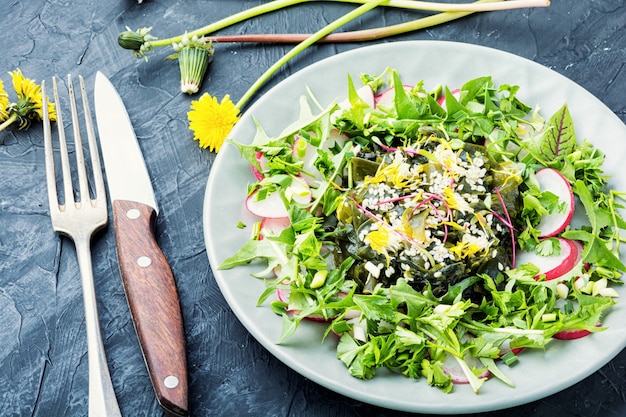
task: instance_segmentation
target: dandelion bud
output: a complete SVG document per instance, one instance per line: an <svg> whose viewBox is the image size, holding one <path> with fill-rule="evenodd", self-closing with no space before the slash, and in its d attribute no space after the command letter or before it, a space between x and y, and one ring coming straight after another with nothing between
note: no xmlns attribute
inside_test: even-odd
<svg viewBox="0 0 626 417"><path fill-rule="evenodd" d="M136 32L130 31L124 31L118 35L118 43L122 48L127 49L134 51L139 51L144 42L143 37Z"/></svg>
<svg viewBox="0 0 626 417"><path fill-rule="evenodd" d="M146 52L153 50L149 42L156 40L157 38L149 34L152 28L151 27L145 28L140 28L136 31L132 31L129 27L126 27L127 30L118 35L118 44L125 49L132 50L135 56L139 58L140 57L146 58Z"/></svg>
<svg viewBox="0 0 626 417"><path fill-rule="evenodd" d="M194 94L198 92L209 64L212 60L214 51L211 42L206 42L204 38L195 36L190 38L186 32L182 38L180 43L174 43L173 48L177 53L176 55L178 59L181 77L180 87L182 92L189 94Z"/></svg>

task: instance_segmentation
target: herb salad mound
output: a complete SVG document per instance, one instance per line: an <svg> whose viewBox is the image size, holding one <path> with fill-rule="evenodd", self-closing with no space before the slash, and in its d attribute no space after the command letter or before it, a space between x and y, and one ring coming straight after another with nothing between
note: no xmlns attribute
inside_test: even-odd
<svg viewBox="0 0 626 417"><path fill-rule="evenodd" d="M280 342L294 335L303 318L326 322L324 337L338 338L337 357L356 378L373 378L378 368L385 367L412 378L424 378L431 385L450 393L454 383L469 383L475 392L492 376L514 387L503 368L515 364L527 348L545 348L554 339L575 339L603 329L602 316L614 303L624 266L619 257L620 230L626 227L620 213L623 193L608 189L602 166L604 155L585 140L578 141L566 104L547 120L517 98L519 86L495 85L490 76L473 79L460 86L425 88L422 82L407 86L395 70L389 69L379 76L362 75L359 90L348 77L348 100L322 108L313 97L301 99L300 118L277 136L268 136L259 124L251 145L233 142L250 164L257 181L248 186L247 208L259 217L250 240L218 268L227 269L259 260L266 266L254 276L265 280L268 288L259 296L259 305L271 299L272 310L284 320ZM574 204L561 196L570 194L578 200L586 213L570 224ZM550 232L545 231L547 218L553 223ZM316 113L310 108L310 100L320 108ZM546 186L544 177L557 178Z"/></svg>

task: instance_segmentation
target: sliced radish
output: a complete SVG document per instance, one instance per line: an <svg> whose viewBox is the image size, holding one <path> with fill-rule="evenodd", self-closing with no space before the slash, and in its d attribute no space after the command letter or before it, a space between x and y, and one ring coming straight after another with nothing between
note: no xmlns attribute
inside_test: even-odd
<svg viewBox="0 0 626 417"><path fill-rule="evenodd" d="M386 106L390 105L394 103L395 93L395 87L390 87L381 93L375 96L374 99L375 105L376 107L381 106ZM413 89L413 86L404 84L403 86L405 91L409 91Z"/></svg>
<svg viewBox="0 0 626 417"><path fill-rule="evenodd" d="M322 144L321 149L326 152L331 153L331 149L336 146L342 149L345 145L348 140L347 135L343 134L337 129L332 129L327 140Z"/></svg>
<svg viewBox="0 0 626 417"><path fill-rule="evenodd" d="M581 338L589 335L593 332L585 329L572 329L570 330L562 330L553 335L554 339L565 340L573 340ZM595 327L600 327L602 323L598 323Z"/></svg>
<svg viewBox="0 0 626 417"><path fill-rule="evenodd" d="M445 373L450 376L453 383L456 384L466 384L471 383L463 370L456 357L448 353L445 360L444 359L443 368ZM479 369L483 369L485 370L476 376L481 379L489 377L490 373L484 366L480 360L467 353L464 358L465 363L471 368Z"/></svg>
<svg viewBox="0 0 626 417"><path fill-rule="evenodd" d="M522 251L517 254L516 261L516 266L528 263L533 264L539 268L539 273L534 277L538 279L545 275L545 280L550 280L558 278L563 278L574 270L580 262L582 257L582 245L578 242L569 239L561 238L557 238L560 245L560 253L549 256L543 256L534 252Z"/></svg>
<svg viewBox="0 0 626 417"><path fill-rule="evenodd" d="M375 102L374 93L372 89L369 85L366 85L356 90L358 95L368 106L373 107L375 106ZM351 105L348 98L339 103L339 107L342 109L350 109Z"/></svg>
<svg viewBox="0 0 626 417"><path fill-rule="evenodd" d="M573 340L581 338L587 336L592 333L588 330L584 329L573 329L571 330L563 330L556 333L553 337L560 340Z"/></svg>
<svg viewBox="0 0 626 417"><path fill-rule="evenodd" d="M280 192L271 192L263 200L257 200L258 190L254 190L246 199L246 206L251 213L263 218L284 218L289 216ZM285 194L288 199L300 204L308 204L311 200L311 190L304 180L295 177L293 181L285 190Z"/></svg>
<svg viewBox="0 0 626 417"><path fill-rule="evenodd" d="M575 204L574 197L571 186L565 177L557 170L550 168L544 168L537 171L536 176L537 180L542 191L550 191L558 197L559 201L566 204L566 208L564 212L560 213L552 213L543 215L536 229L540 231L539 237L552 237L557 235L565 229L571 221L574 213Z"/></svg>
<svg viewBox="0 0 626 417"><path fill-rule="evenodd" d="M510 352L516 355L517 355L525 349L523 347L513 348L510 347L510 339L508 339L501 343L500 348L500 352L499 356L500 358Z"/></svg>
<svg viewBox="0 0 626 417"><path fill-rule="evenodd" d="M332 148L337 145L342 148L345 144L347 140L347 136L343 135L336 129L332 129L328 137L319 147L312 144L302 137L295 138L292 153L296 158L300 158L304 163L302 167L303 171L314 176L304 175L300 176L311 187L316 188L320 186L321 182L326 180L315 165L319 155L318 151L325 152L332 156L333 155ZM336 184L341 185L341 175L333 179Z"/></svg>
<svg viewBox="0 0 626 417"><path fill-rule="evenodd" d="M267 162L267 159L262 152L258 151L256 152L255 153L255 157L262 171L264 169ZM258 181L261 181L264 177L264 176L253 164L251 167L253 174Z"/></svg>
<svg viewBox="0 0 626 417"><path fill-rule="evenodd" d="M288 289L286 289L280 288L276 290L276 294L279 301L287 304L289 301L290 290Z"/></svg>
<svg viewBox="0 0 626 417"><path fill-rule="evenodd" d="M357 92L359 96L365 103L371 107L374 107L375 105L374 97L374 93L372 89L369 85L367 85L358 89Z"/></svg>
<svg viewBox="0 0 626 417"><path fill-rule="evenodd" d="M443 363L443 371L450 376L453 383L458 384L468 384L470 382L457 357L451 354L446 354L446 357ZM484 371L476 376L481 379L489 377L490 373L478 358L472 356L469 350L467 350L463 359L465 363L471 369L484 369ZM470 340L474 338L474 336L466 333L460 340L463 342Z"/></svg>
<svg viewBox="0 0 626 417"><path fill-rule="evenodd" d="M246 200L246 206L250 212L260 217L267 218L283 218L289 215L288 214L284 204L282 198L278 192L271 193L261 200L257 200L258 191L255 191L249 195Z"/></svg>
<svg viewBox="0 0 626 417"><path fill-rule="evenodd" d="M289 217L284 217L280 218L264 218L261 220L259 240L262 240L264 236L276 236L280 234L284 229L290 226L290 221Z"/></svg>

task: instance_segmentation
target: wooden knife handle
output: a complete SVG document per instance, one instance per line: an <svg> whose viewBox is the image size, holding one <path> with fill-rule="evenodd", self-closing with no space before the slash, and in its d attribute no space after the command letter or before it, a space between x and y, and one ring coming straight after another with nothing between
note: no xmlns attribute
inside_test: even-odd
<svg viewBox="0 0 626 417"><path fill-rule="evenodd" d="M161 406L170 413L177 416L188 416L188 388L186 350L182 316L177 288L171 268L156 242L154 231L156 212L152 207L138 202L114 200L112 204L114 219L114 226L119 264L124 288L138 339L157 398Z"/></svg>

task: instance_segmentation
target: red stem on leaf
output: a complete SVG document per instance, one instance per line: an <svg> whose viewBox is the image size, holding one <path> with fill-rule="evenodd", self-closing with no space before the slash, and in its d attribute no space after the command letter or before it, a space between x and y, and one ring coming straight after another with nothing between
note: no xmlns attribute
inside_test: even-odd
<svg viewBox="0 0 626 417"><path fill-rule="evenodd" d="M502 197L498 188L496 187L494 190L498 197L503 209L505 215L508 222L502 222L509 228L511 236L512 250L511 263L512 261L512 268L515 268L516 257L515 236L514 229L509 213ZM501 219L501 218L497 213L493 212L497 217Z"/></svg>

